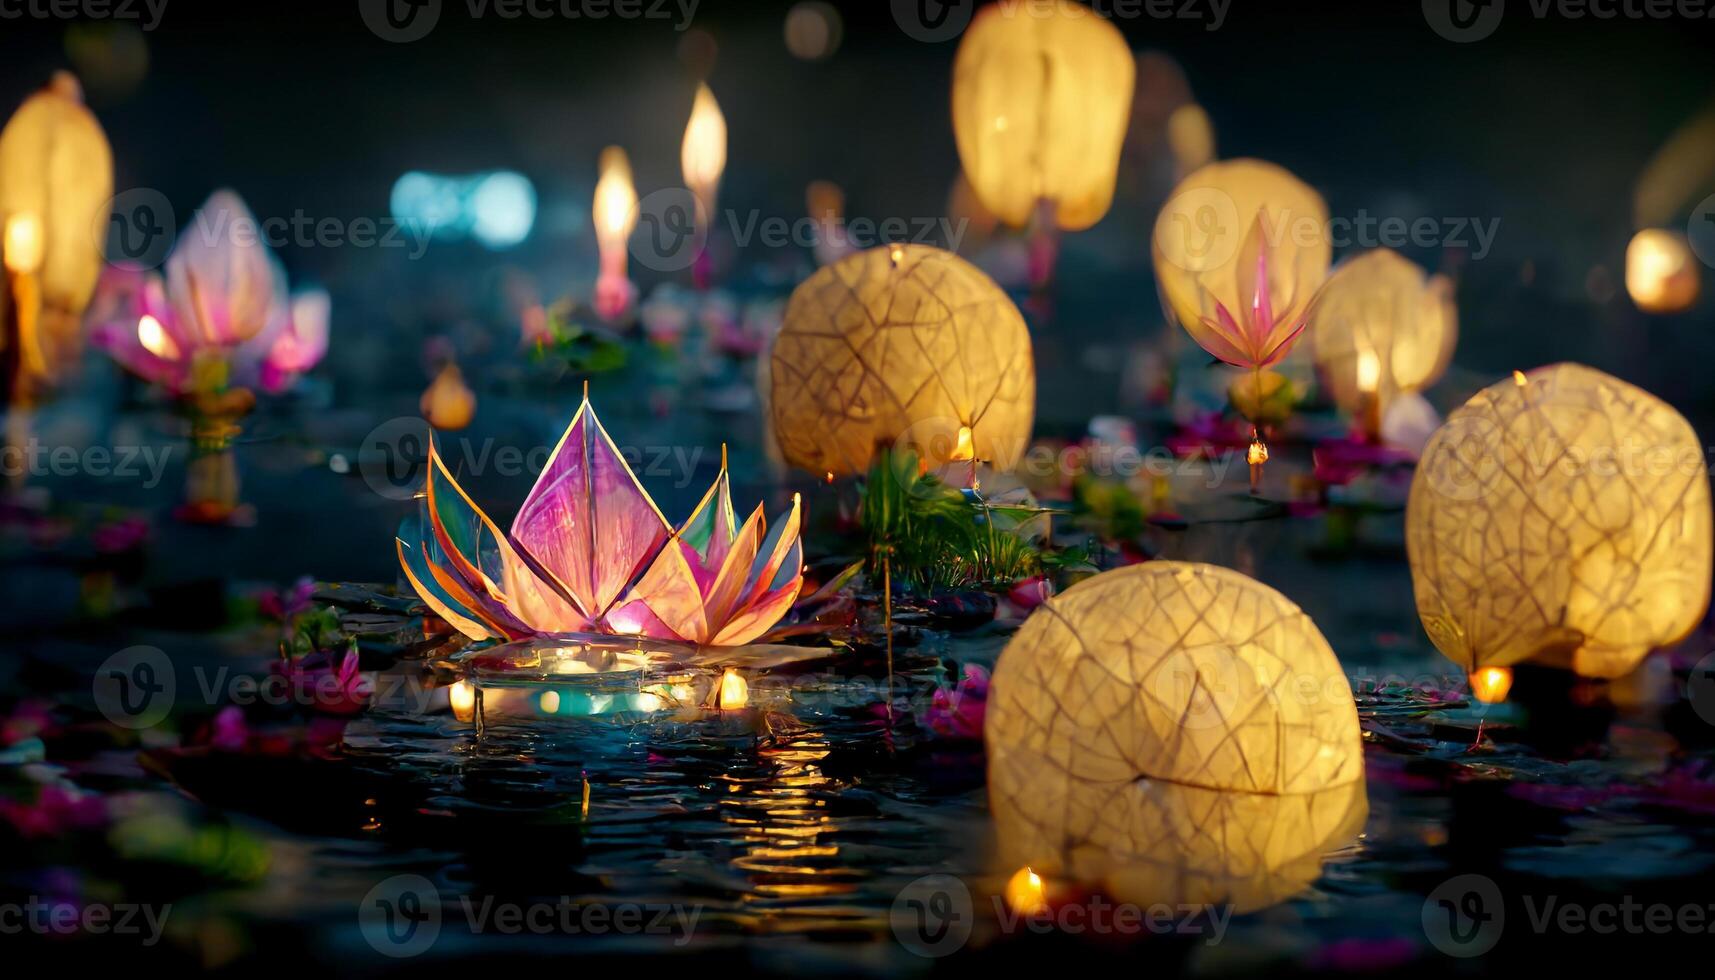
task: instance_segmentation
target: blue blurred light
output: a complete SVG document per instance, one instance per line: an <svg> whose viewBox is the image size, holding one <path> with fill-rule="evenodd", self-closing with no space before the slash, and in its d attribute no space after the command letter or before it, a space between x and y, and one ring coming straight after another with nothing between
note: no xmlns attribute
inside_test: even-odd
<svg viewBox="0 0 1715 980"><path fill-rule="evenodd" d="M534 225L537 211L536 190L527 178L513 171L498 171L469 176L451 176L412 171L398 178L390 195L390 209L395 220L406 226L426 229L432 238L449 242L472 238L485 247L496 250L511 248L526 240Z"/></svg>
<svg viewBox="0 0 1715 980"><path fill-rule="evenodd" d="M469 200L473 215L472 233L479 242L492 249L504 249L517 245L528 237L536 217L536 193L530 181L520 173L500 171L481 178Z"/></svg>

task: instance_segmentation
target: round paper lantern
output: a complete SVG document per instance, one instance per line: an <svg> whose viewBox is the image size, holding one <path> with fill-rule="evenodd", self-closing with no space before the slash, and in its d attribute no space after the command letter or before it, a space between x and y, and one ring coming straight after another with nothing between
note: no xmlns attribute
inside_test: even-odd
<svg viewBox="0 0 1715 980"><path fill-rule="evenodd" d="M1390 249L1376 249L1341 262L1328 279L1313 310L1309 327L1315 363L1324 387L1341 407L1356 415L1370 414L1378 424L1395 396L1422 390L1440 378L1450 364L1457 337L1457 314L1451 281L1442 275L1426 276L1419 267Z"/></svg>
<svg viewBox="0 0 1715 980"><path fill-rule="evenodd" d="M60 71L44 89L26 99L0 133L0 217L30 216L41 230L41 262L36 270L42 301L41 341L48 370L53 374L75 360L79 347L81 318L100 276L108 206L113 194L113 166L111 150L101 126L84 105L80 85L72 74Z"/></svg>
<svg viewBox="0 0 1715 980"><path fill-rule="evenodd" d="M1692 252L1686 236L1672 231L1651 228L1639 231L1631 240L1626 251L1625 280L1628 293L1641 310L1652 313L1676 313L1690 308L1697 300L1700 290L1699 262Z"/></svg>
<svg viewBox="0 0 1715 980"><path fill-rule="evenodd" d="M1041 201L1052 205L1054 222L1065 231L1087 229L1106 214L1113 196L1134 85L1134 59L1120 31L1089 8L1069 0L1004 0L982 9L967 27L955 58L952 101L955 136L964 171L987 208L1013 227L1025 226Z"/></svg>
<svg viewBox="0 0 1715 980"><path fill-rule="evenodd" d="M1407 544L1418 611L1428 636L1445 656L1469 671L1532 659L1568 667L1585 676L1616 677L1627 673L1651 650L1684 637L1701 621L1710 600L1712 545L1711 495L1700 441L1682 415L1649 393L1586 366L1561 363L1502 381L1474 395L1430 438L1412 484L1407 511Z"/></svg>
<svg viewBox="0 0 1715 980"><path fill-rule="evenodd" d="M852 254L820 270L795 289L771 352L768 400L777 439L786 461L818 476L865 473L877 448L896 446L913 449L930 467L970 455L1009 469L1025 451L1033 423L1035 380L1031 343L1024 319L1007 295L979 269L945 250L923 245L890 245Z"/></svg>
<svg viewBox="0 0 1715 980"><path fill-rule="evenodd" d="M1050 600L1029 619L1002 653L993 676L985 729L991 808L1004 867L1028 866L1043 875L1100 883L1122 900L1144 903L1234 903L1242 911L1281 900L1315 879L1326 848L1358 830L1367 812L1361 734L1349 685L1330 647L1307 616L1279 593L1231 569L1194 563L1153 561L1096 575Z"/></svg>
<svg viewBox="0 0 1715 980"><path fill-rule="evenodd" d="M1208 164L1182 180L1158 216L1152 238L1152 258L1165 312L1197 337L1203 317L1215 318L1217 301L1236 316L1248 299L1245 283L1254 278L1254 270L1239 268L1244 243L1261 217L1268 262L1269 294L1275 311L1304 306L1326 279L1332 255L1327 208L1321 196L1285 169L1260 160L1239 159Z"/></svg>

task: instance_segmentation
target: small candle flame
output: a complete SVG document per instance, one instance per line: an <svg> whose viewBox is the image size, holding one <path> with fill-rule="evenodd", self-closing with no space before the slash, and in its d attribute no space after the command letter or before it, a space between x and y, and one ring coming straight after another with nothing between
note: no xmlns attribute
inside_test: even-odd
<svg viewBox="0 0 1715 980"><path fill-rule="evenodd" d="M1513 672L1509 667L1483 667L1470 674L1470 684L1473 695L1478 701L1487 704L1498 704L1506 700L1513 682Z"/></svg>
<svg viewBox="0 0 1715 980"><path fill-rule="evenodd" d="M954 461L969 461L974 460L975 456L972 431L969 426L961 426L958 432L956 445L950 457Z"/></svg>
<svg viewBox="0 0 1715 980"><path fill-rule="evenodd" d="M1515 384L1519 387L1525 387L1527 383L1527 376L1521 371L1515 369L1512 373Z"/></svg>
<svg viewBox="0 0 1715 980"><path fill-rule="evenodd" d="M1009 880L1005 888L1004 895L1007 905L1017 914L1029 916L1045 911L1047 907L1045 886L1041 878L1031 867L1026 866L1018 870Z"/></svg>
<svg viewBox="0 0 1715 980"><path fill-rule="evenodd" d="M41 221L34 213L22 212L10 216L6 222L4 232L4 263L7 270L14 273L25 274L36 272L42 264L45 248Z"/></svg>
<svg viewBox="0 0 1715 980"><path fill-rule="evenodd" d="M175 343L155 316L145 314L139 320L137 330L139 342L144 348L157 357L169 361L179 360L180 353Z"/></svg>
<svg viewBox="0 0 1715 980"><path fill-rule="evenodd" d="M716 701L716 707L721 710L735 710L745 707L748 703L748 685L742 676L732 669L728 667L722 675Z"/></svg>
<svg viewBox="0 0 1715 980"><path fill-rule="evenodd" d="M1380 364L1378 356L1374 350L1367 348L1359 351L1356 364L1357 386L1360 392L1367 394L1374 394L1379 387L1380 373Z"/></svg>
<svg viewBox="0 0 1715 980"><path fill-rule="evenodd" d="M1269 451L1265 443L1261 440L1259 436L1255 436L1247 452L1247 462L1252 465L1261 465L1269 459Z"/></svg>
<svg viewBox="0 0 1715 980"><path fill-rule="evenodd" d="M712 210L716 191L726 163L727 143L727 129L725 119L712 92L706 84L700 84L694 100L692 112L684 133L681 155L682 172L687 187L696 194L700 205L707 210Z"/></svg>
<svg viewBox="0 0 1715 980"><path fill-rule="evenodd" d="M603 269L622 275L625 271L627 242L638 220L639 201L628 159L623 149L617 146L609 146L602 151L599 164L600 176L596 185L593 208L593 217Z"/></svg>
<svg viewBox="0 0 1715 980"><path fill-rule="evenodd" d="M461 680L449 687L449 703L455 718L461 722L469 722L473 720L476 696L475 688L469 681Z"/></svg>

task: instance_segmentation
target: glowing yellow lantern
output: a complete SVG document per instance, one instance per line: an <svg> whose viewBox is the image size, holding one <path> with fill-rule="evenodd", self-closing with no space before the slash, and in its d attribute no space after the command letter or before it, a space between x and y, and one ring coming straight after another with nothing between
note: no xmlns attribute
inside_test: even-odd
<svg viewBox="0 0 1715 980"><path fill-rule="evenodd" d="M1413 480L1406 517L1407 544L1418 611L1428 636L1442 653L1469 672L1533 660L1569 667L1584 676L1615 677L1628 673L1650 650L1682 639L1700 622L1710 601L1713 519L1701 442L1683 416L1649 393L1586 366L1561 363L1504 380L1472 396L1431 438Z"/></svg>
<svg viewBox="0 0 1715 980"><path fill-rule="evenodd" d="M1024 227L1041 203L1051 206L1055 225L1066 230L1084 230L1103 218L1112 202L1137 68L1120 30L1086 6L1066 0L1003 0L979 11L966 30L955 59L952 98L954 129L963 169L985 206L1012 227Z"/></svg>
<svg viewBox="0 0 1715 980"><path fill-rule="evenodd" d="M476 396L464 381L456 363L449 361L425 391L420 401L420 412L434 428L445 431L456 431L469 425L474 416Z"/></svg>
<svg viewBox="0 0 1715 980"><path fill-rule="evenodd" d="M1323 384L1338 405L1362 420L1368 434L1377 435L1388 405L1398 396L1420 391L1440 378L1450 364L1457 337L1457 314L1451 281L1440 275L1426 276L1419 267L1390 249L1377 249L1343 261L1330 275L1313 310L1309 328L1315 363Z"/></svg>
<svg viewBox="0 0 1715 980"><path fill-rule="evenodd" d="M695 195L703 222L713 220L719 183L726 164L727 144L727 129L725 119L712 92L706 84L699 84L683 138L681 152L682 173L687 188Z"/></svg>
<svg viewBox="0 0 1715 980"><path fill-rule="evenodd" d="M813 474L844 476L866 472L876 450L897 445L915 451L926 466L937 466L967 453L1005 469L1015 464L1026 448L1033 424L1035 380L1031 343L1024 319L1008 296L980 270L950 252L924 245L891 245L856 253L819 270L794 291L771 353L768 398L775 435L786 461Z"/></svg>
<svg viewBox="0 0 1715 980"><path fill-rule="evenodd" d="M36 325L41 361L31 366L34 376L49 381L76 359L80 346L81 318L99 278L108 206L113 194L112 152L101 126L83 104L81 88L74 75L60 71L44 89L25 100L0 133L0 216L28 215L35 223L35 259L31 273L39 292L40 320ZM8 268L17 271L8 257Z"/></svg>
<svg viewBox="0 0 1715 980"><path fill-rule="evenodd" d="M1027 866L1038 875L1101 884L1112 896L1141 903L1233 903L1242 912L1286 898L1314 880L1326 849L1358 831L1367 812L1362 743L1355 704L1340 664L1311 619L1279 593L1231 569L1194 563L1154 561L1098 574L1051 599L1028 620L1000 656L994 673L985 730L991 808L1003 867Z"/></svg>
<svg viewBox="0 0 1715 980"><path fill-rule="evenodd" d="M1152 238L1152 259L1166 313L1197 338L1204 317L1215 319L1217 302L1236 315L1249 301L1254 270L1239 268L1245 241L1260 217L1268 267L1268 292L1275 311L1304 307L1326 279L1332 255L1327 206L1319 194L1282 167L1252 158L1209 163L1181 181L1157 218Z"/></svg>
<svg viewBox="0 0 1715 980"><path fill-rule="evenodd" d="M1690 308L1697 300L1700 290L1699 264L1683 234L1654 228L1638 231L1626 248L1625 281L1628 294L1640 309L1652 313L1677 313Z"/></svg>

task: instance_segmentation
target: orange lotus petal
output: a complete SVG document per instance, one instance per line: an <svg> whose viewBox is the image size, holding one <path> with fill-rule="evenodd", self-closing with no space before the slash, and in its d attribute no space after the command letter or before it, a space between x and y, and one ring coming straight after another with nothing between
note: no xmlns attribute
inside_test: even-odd
<svg viewBox="0 0 1715 980"><path fill-rule="evenodd" d="M396 547L404 575L418 595L440 618L472 640L482 640L499 637L499 633L492 631L483 624L448 605L430 588L421 581L406 554L406 550L413 547L401 539L396 538Z"/></svg>
<svg viewBox="0 0 1715 980"><path fill-rule="evenodd" d="M707 642L710 631L700 587L685 554L686 549L671 546L664 548L639 580L633 591L656 618L670 629L678 638L695 643Z"/></svg>
<svg viewBox="0 0 1715 980"><path fill-rule="evenodd" d="M448 569L430 560L427 566L436 584L454 600L472 612L496 635L509 639L517 639L532 635L535 631L519 620L504 607L485 596L477 594L459 575L455 569Z"/></svg>
<svg viewBox="0 0 1715 980"><path fill-rule="evenodd" d="M704 600L704 606L711 629L716 630L736 613L745 594L764 530L764 508L759 504L740 530L722 565L714 583Z"/></svg>
<svg viewBox="0 0 1715 980"><path fill-rule="evenodd" d="M764 595L760 600L727 623L712 641L713 645L728 646L749 643L765 633L785 615L797 598L800 583L797 578L790 583Z"/></svg>
<svg viewBox="0 0 1715 980"><path fill-rule="evenodd" d="M768 537L761 549L763 559L754 566L748 579L744 602L748 605L759 601L760 597L782 584L778 580L789 566L791 579L802 581L802 556L800 530L802 517L801 496L795 493L791 510Z"/></svg>

